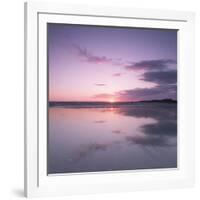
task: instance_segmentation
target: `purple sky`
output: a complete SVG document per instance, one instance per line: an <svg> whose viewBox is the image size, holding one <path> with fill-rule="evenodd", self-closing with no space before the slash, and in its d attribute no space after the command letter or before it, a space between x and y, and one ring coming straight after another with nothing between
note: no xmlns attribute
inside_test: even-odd
<svg viewBox="0 0 200 200"><path fill-rule="evenodd" d="M176 69L177 51L177 30L171 30L149 29L127 28L105 27L78 25L48 24L49 69L49 101L132 101L158 99L169 98L176 99L176 89L177 73Z"/></svg>

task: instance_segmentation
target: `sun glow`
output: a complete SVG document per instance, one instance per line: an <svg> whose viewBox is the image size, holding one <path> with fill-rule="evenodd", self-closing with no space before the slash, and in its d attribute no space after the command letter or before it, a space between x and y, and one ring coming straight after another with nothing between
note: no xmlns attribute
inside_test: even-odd
<svg viewBox="0 0 200 200"><path fill-rule="evenodd" d="M113 99L109 99L109 100L110 103L114 103L116 101Z"/></svg>

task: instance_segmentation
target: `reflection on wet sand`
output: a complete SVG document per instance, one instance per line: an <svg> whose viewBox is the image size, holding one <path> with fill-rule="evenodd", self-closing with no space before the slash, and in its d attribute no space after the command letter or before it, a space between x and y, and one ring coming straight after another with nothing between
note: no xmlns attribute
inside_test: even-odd
<svg viewBox="0 0 200 200"><path fill-rule="evenodd" d="M162 147L171 145L176 146L177 126L177 114L176 105L172 104L163 104L157 105L151 104L153 105L146 105L145 108L141 106L139 106L131 109L123 108L115 112L129 116L151 118L153 118L157 120L157 122L152 124L145 124L141 126L141 130L144 135L142 136L129 136L125 138L131 143L137 144L154 146L158 146Z"/></svg>
<svg viewBox="0 0 200 200"><path fill-rule="evenodd" d="M87 108L51 107L49 110L49 133L48 168L48 173L88 172L95 171L122 170L147 169L160 168L173 168L177 167L177 107L176 103L171 104L165 103L152 103L147 104L143 104L113 107L111 108Z"/></svg>

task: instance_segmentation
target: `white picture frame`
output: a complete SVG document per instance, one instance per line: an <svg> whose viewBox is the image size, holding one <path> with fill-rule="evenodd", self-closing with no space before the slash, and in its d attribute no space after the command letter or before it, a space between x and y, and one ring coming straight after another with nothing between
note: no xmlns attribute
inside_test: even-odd
<svg viewBox="0 0 200 200"><path fill-rule="evenodd" d="M25 4L25 106L25 196L29 197L46 196L58 196L72 194L83 194L107 192L125 192L139 190L184 187L192 186L194 183L194 14L190 12L165 11L114 7L101 7L69 5L65 4L31 2ZM119 172L106 172L62 175L56 176L47 176L47 128L46 124L47 106L47 74L46 27L47 22L82 24L128 26L150 28L178 29L178 169L172 169L144 170L136 171L138 170Z"/></svg>

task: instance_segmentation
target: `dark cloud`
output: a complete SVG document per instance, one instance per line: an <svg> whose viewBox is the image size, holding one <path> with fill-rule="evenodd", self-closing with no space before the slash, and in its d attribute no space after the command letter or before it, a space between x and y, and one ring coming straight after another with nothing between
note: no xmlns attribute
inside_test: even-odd
<svg viewBox="0 0 200 200"><path fill-rule="evenodd" d="M120 100L132 101L147 100L159 99L163 99L167 98L176 99L176 93L177 89L176 85L160 85L150 88L138 88L130 90L126 90L118 92L117 96L118 96Z"/></svg>
<svg viewBox="0 0 200 200"><path fill-rule="evenodd" d="M130 90L120 91L118 94L121 100L125 99L130 100L143 100L162 99L169 98L173 99L177 99L177 85L176 87L177 79L177 70L173 69L169 69L171 64L176 64L176 60L166 59L161 59L159 60L146 60L135 63L131 64L133 65L126 66L126 69L131 70L145 70L145 71L141 76L140 80L158 84L154 87L148 88L137 88Z"/></svg>
<svg viewBox="0 0 200 200"><path fill-rule="evenodd" d="M97 83L93 85L100 86L106 86L106 84L101 83Z"/></svg>
<svg viewBox="0 0 200 200"><path fill-rule="evenodd" d="M77 50L79 55L85 59L85 61L98 64L103 63L109 63L113 60L109 58L108 58L105 56L98 56L94 55L85 48L83 48L77 45L73 45L76 50Z"/></svg>
<svg viewBox="0 0 200 200"><path fill-rule="evenodd" d="M176 64L176 61L171 59L159 59L155 60L143 60L139 62L133 62L126 66L124 67L128 70L149 70L147 71L156 70L163 70L167 68L172 64Z"/></svg>
<svg viewBox="0 0 200 200"><path fill-rule="evenodd" d="M168 71L154 71L146 72L142 75L143 77L139 80L148 81L146 82L151 82L159 84L176 84L177 80L177 70L170 70Z"/></svg>
<svg viewBox="0 0 200 200"><path fill-rule="evenodd" d="M115 98L121 101L137 101L150 100L169 99L177 99L177 88L176 84L169 85L165 84L167 85L158 85L154 87L148 88L139 88L127 90L123 90L115 93L113 94L103 93L93 96L93 98L103 98L101 99Z"/></svg>

